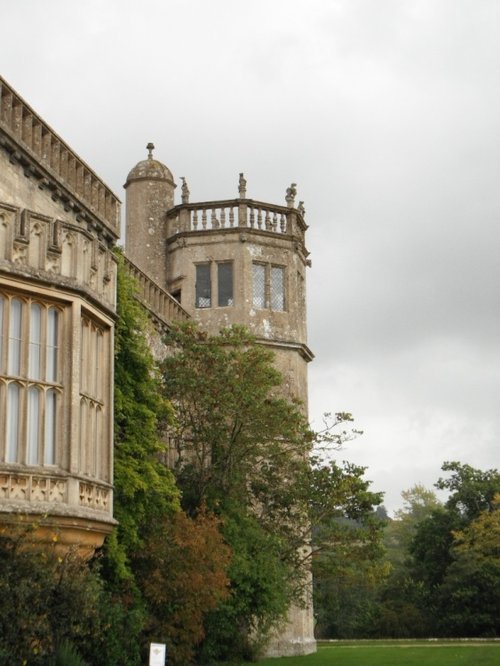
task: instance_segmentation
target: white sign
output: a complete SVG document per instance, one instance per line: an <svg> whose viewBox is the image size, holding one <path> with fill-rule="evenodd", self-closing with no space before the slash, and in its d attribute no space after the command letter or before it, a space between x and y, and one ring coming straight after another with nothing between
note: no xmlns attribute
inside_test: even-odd
<svg viewBox="0 0 500 666"><path fill-rule="evenodd" d="M165 666L166 652L166 644L150 643L150 651L149 666Z"/></svg>

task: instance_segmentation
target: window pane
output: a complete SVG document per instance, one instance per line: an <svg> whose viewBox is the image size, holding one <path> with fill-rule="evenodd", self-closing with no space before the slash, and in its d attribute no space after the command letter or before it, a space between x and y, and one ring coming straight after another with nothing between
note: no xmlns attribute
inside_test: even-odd
<svg viewBox="0 0 500 666"><path fill-rule="evenodd" d="M100 407L96 407L96 411L95 436L95 444L94 449L95 453L94 472L95 475L100 475L104 471L101 469L99 469L99 453L102 449L102 411Z"/></svg>
<svg viewBox="0 0 500 666"><path fill-rule="evenodd" d="M80 365L80 379L81 389L83 392L87 392L88 383L87 379L88 373L88 355L90 331L90 324L87 319L82 318L81 325L81 342Z"/></svg>
<svg viewBox="0 0 500 666"><path fill-rule="evenodd" d="M253 306L257 308L261 309L265 308L265 265L253 263L252 267L253 275Z"/></svg>
<svg viewBox="0 0 500 666"><path fill-rule="evenodd" d="M8 373L14 375L20 375L21 343L22 304L18 299L12 299L11 303L10 314L8 366Z"/></svg>
<svg viewBox="0 0 500 666"><path fill-rule="evenodd" d="M284 310L284 268L280 267L271 267L271 309L282 311Z"/></svg>
<svg viewBox="0 0 500 666"><path fill-rule="evenodd" d="M95 335L94 362L95 366L94 375L94 396L100 399L102 394L101 387L100 377L101 373L101 364L100 360L101 354L102 334L99 330L95 330L94 335Z"/></svg>
<svg viewBox="0 0 500 666"><path fill-rule="evenodd" d="M54 308L49 308L47 315L47 337L46 360L46 377L47 381L57 381L57 360L58 338L58 320L59 312Z"/></svg>
<svg viewBox="0 0 500 666"><path fill-rule="evenodd" d="M230 262L218 263L218 306L233 306L233 264Z"/></svg>
<svg viewBox="0 0 500 666"><path fill-rule="evenodd" d="M0 295L0 374L3 369L3 342L4 308L4 298Z"/></svg>
<svg viewBox="0 0 500 666"><path fill-rule="evenodd" d="M41 307L37 304L32 304L30 310L29 360L29 372L28 376L32 379L40 379L40 357L41 335Z"/></svg>
<svg viewBox="0 0 500 666"><path fill-rule="evenodd" d="M11 383L8 388L7 395L7 411L6 462L18 462L18 446L19 424L19 397L20 391L18 385Z"/></svg>
<svg viewBox="0 0 500 666"><path fill-rule="evenodd" d="M40 399L40 391L35 387L31 387L28 391L28 416L27 439L27 464L34 465L38 464L39 425Z"/></svg>
<svg viewBox="0 0 500 666"><path fill-rule="evenodd" d="M44 450L44 464L49 465L55 464L55 428L56 406L56 392L52 389L46 393L45 414Z"/></svg>
<svg viewBox="0 0 500 666"><path fill-rule="evenodd" d="M196 307L200 308L211 307L211 292L210 269L210 264L200 264L196 266Z"/></svg>

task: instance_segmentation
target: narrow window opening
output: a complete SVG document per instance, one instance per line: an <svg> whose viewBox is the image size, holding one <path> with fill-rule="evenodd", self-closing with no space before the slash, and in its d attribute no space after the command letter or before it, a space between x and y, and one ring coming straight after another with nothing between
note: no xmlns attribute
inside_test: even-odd
<svg viewBox="0 0 500 666"><path fill-rule="evenodd" d="M39 456L38 452L39 444L40 407L40 392L38 388L34 387L30 387L28 391L28 413L27 436L27 449L26 460L27 464L32 465L38 464Z"/></svg>
<svg viewBox="0 0 500 666"><path fill-rule="evenodd" d="M3 343L4 335L3 337L4 315L4 298L0 295L0 374L3 370Z"/></svg>
<svg viewBox="0 0 500 666"><path fill-rule="evenodd" d="M29 368L28 375L30 379L40 379L41 343L41 330L42 310L39 304L32 304L30 310L30 322L29 345Z"/></svg>
<svg viewBox="0 0 500 666"><path fill-rule="evenodd" d="M47 381L57 382L57 364L58 342L58 326L59 312L54 308L49 308L47 316L47 335L46 358L46 377Z"/></svg>
<svg viewBox="0 0 500 666"><path fill-rule="evenodd" d="M284 311L285 307L284 282L284 267L271 266L271 285L270 292L271 310Z"/></svg>
<svg viewBox="0 0 500 666"><path fill-rule="evenodd" d="M12 299L11 303L10 312L9 343L9 351L8 372L12 375L19 376L21 367L21 341L22 319L22 303L17 299Z"/></svg>
<svg viewBox="0 0 500 666"><path fill-rule="evenodd" d="M232 262L224 262L218 264L218 307L233 306L233 266Z"/></svg>
<svg viewBox="0 0 500 666"><path fill-rule="evenodd" d="M54 465L55 463L56 422L56 402L57 398L55 390L51 389L46 392L45 411L45 421L44 444L44 465Z"/></svg>
<svg viewBox="0 0 500 666"><path fill-rule="evenodd" d="M20 390L18 384L12 383L8 385L7 398L7 428L6 441L7 445L6 452L6 462L18 462L19 421L19 414Z"/></svg>
<svg viewBox="0 0 500 666"><path fill-rule="evenodd" d="M210 267L209 263L196 265L196 308L206 308L211 307L211 290Z"/></svg>

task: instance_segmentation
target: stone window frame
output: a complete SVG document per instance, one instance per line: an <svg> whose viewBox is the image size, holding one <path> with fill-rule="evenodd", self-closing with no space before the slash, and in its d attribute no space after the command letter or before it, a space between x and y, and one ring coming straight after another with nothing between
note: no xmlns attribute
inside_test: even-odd
<svg viewBox="0 0 500 666"><path fill-rule="evenodd" d="M57 464L58 458L57 444L59 415L64 393L61 364L61 346L64 307L60 303L38 295L20 293L1 288L0 293L0 461L6 464L53 467Z"/></svg>

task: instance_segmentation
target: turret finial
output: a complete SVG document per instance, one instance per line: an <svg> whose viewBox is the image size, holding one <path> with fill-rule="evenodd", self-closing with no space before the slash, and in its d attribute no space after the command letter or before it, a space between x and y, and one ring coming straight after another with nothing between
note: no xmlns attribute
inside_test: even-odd
<svg viewBox="0 0 500 666"><path fill-rule="evenodd" d="M245 178L243 173L239 173L239 198L246 198L246 188L247 182Z"/></svg>
<svg viewBox="0 0 500 666"><path fill-rule="evenodd" d="M153 143L151 142L149 142L146 147L148 151L148 159L153 159L153 151L155 147Z"/></svg>

